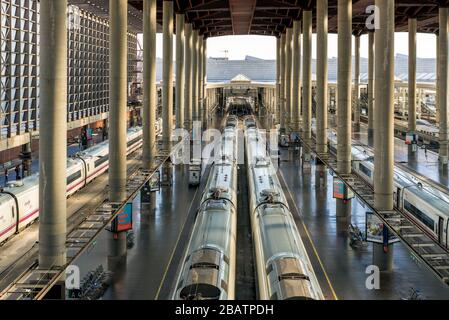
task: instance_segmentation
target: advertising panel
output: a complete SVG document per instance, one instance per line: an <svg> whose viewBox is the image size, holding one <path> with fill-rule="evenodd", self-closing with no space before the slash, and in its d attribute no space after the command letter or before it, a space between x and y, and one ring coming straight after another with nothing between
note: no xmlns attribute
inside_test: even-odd
<svg viewBox="0 0 449 320"><path fill-rule="evenodd" d="M123 209L119 212L116 218L112 223L112 232L124 232L130 230L132 230L133 226L132 221L133 208L133 204L131 203L127 203Z"/></svg>
<svg viewBox="0 0 449 320"><path fill-rule="evenodd" d="M380 244L387 245L395 243L400 241L395 235L391 233L381 220L381 219L376 216L373 212L366 212L366 241Z"/></svg>
<svg viewBox="0 0 449 320"><path fill-rule="evenodd" d="M349 200L354 198L354 194L351 189L347 187L347 186L342 180L337 177L334 176L333 181L333 198L336 199L345 200Z"/></svg>

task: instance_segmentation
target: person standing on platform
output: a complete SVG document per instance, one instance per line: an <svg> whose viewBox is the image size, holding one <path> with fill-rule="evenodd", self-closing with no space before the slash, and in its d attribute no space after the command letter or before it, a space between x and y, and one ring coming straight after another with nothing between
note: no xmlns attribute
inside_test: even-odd
<svg viewBox="0 0 449 320"><path fill-rule="evenodd" d="M5 181L5 187L7 185L8 181L8 170L6 167L4 171Z"/></svg>
<svg viewBox="0 0 449 320"><path fill-rule="evenodd" d="M278 166L279 170L281 166L281 153L279 149L278 151Z"/></svg>
<svg viewBox="0 0 449 320"><path fill-rule="evenodd" d="M16 179L17 180L21 180L20 171L21 167L20 169L20 165L18 165L15 167Z"/></svg>

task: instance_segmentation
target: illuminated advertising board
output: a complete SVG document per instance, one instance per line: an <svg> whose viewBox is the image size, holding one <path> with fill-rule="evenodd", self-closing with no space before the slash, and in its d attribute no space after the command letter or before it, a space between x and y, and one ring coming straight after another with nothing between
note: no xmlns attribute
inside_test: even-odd
<svg viewBox="0 0 449 320"><path fill-rule="evenodd" d="M132 203L127 203L123 209L119 212L117 216L114 220L112 224L112 231L115 232L124 232L130 230L132 230L133 226L132 221L133 208Z"/></svg>
<svg viewBox="0 0 449 320"><path fill-rule="evenodd" d="M346 185L342 180L337 177L334 176L333 181L333 198L336 199L345 200L349 200L354 198L354 194Z"/></svg>
<svg viewBox="0 0 449 320"><path fill-rule="evenodd" d="M400 241L395 235L391 233L381 220L380 218L376 216L373 212L366 212L366 241L381 244L387 245L395 243Z"/></svg>
<svg viewBox="0 0 449 320"><path fill-rule="evenodd" d="M416 134L414 133L407 133L406 136L406 145L410 145L417 144L418 139Z"/></svg>

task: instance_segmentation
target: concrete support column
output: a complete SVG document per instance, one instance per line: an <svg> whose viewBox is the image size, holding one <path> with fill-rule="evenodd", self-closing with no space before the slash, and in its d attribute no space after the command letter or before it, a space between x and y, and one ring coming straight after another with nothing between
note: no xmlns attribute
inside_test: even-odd
<svg viewBox="0 0 449 320"><path fill-rule="evenodd" d="M286 33L281 34L280 47L280 101L279 105L280 111L280 119L279 117L280 125L280 129L281 133L285 133L286 129L286 76L285 72L286 54L285 56L286 50L285 51L286 41Z"/></svg>
<svg viewBox="0 0 449 320"><path fill-rule="evenodd" d="M192 66L191 64L192 72L192 117L194 122L199 120L198 99L198 53L199 49L198 40L198 30L193 30L192 33Z"/></svg>
<svg viewBox="0 0 449 320"><path fill-rule="evenodd" d="M356 35L355 38L355 62L354 85L354 96L353 100L354 106L354 129L357 133L360 129L360 100L359 102L360 96L360 39L360 35Z"/></svg>
<svg viewBox="0 0 449 320"><path fill-rule="evenodd" d="M276 90L275 107L276 109L274 115L275 113L275 123L277 123L280 119L280 114L281 92L281 42L281 38L277 36L276 41Z"/></svg>
<svg viewBox="0 0 449 320"><path fill-rule="evenodd" d="M337 121L338 127L337 131L338 143L338 151L337 155L338 165L338 170L340 174L346 174L351 173L351 141L352 129L351 125L352 103L352 22L352 0L338 0L338 102ZM337 200L337 217L348 217L351 213L351 201L347 201Z"/></svg>
<svg viewBox="0 0 449 320"><path fill-rule="evenodd" d="M65 246L67 229L66 222L66 198L67 110L67 40L66 17L67 0L41 0L40 13L41 17L40 56L41 69L40 94L40 124L39 157L39 207L40 213L39 236L39 266L44 269L53 267L64 266L66 262L66 250Z"/></svg>
<svg viewBox="0 0 449 320"><path fill-rule="evenodd" d="M374 60L375 62L374 53L374 47L375 33L371 31L368 34L368 93L368 142L371 147L373 145L374 137L374 88L375 84L374 79Z"/></svg>
<svg viewBox="0 0 449 320"><path fill-rule="evenodd" d="M209 114L209 106L207 96L207 89L206 91L207 85L207 38L203 36L202 53L202 87L203 109L203 128L207 130L209 122L208 120Z"/></svg>
<svg viewBox="0 0 449 320"><path fill-rule="evenodd" d="M439 10L439 47L438 45L439 52L438 56L439 78L439 85L437 88L438 92L439 110L439 116L440 120L439 125L440 130L439 133L439 142L440 146L439 155L439 162L442 169L446 170L448 165L448 149L449 133L448 129L449 125L448 120L448 91L447 89L449 84L448 55L448 8L442 6Z"/></svg>
<svg viewBox="0 0 449 320"><path fill-rule="evenodd" d="M127 96L127 29L128 25L127 10L128 5L126 0L110 0L110 83L109 142L110 153L109 170L110 200L119 202L126 200L126 150L127 146L126 137L127 118L126 114Z"/></svg>
<svg viewBox="0 0 449 320"><path fill-rule="evenodd" d="M192 23L186 23L185 26L185 82L184 102L185 114L185 127L188 131L192 129L192 91L193 86L192 75L192 45L193 47L192 38Z"/></svg>
<svg viewBox="0 0 449 320"><path fill-rule="evenodd" d="M435 33L436 39L437 57L436 62L436 87L437 89L435 98L436 106L436 123L438 123L439 125L440 119L440 106L439 99L438 88L440 87L439 83L440 79L439 60L439 31L438 31Z"/></svg>
<svg viewBox="0 0 449 320"><path fill-rule="evenodd" d="M316 139L318 153L328 153L327 140L328 118L328 0L318 0L317 3L317 91L316 95L317 105L316 117L317 123L317 141Z"/></svg>
<svg viewBox="0 0 449 320"><path fill-rule="evenodd" d="M184 128L184 114L185 112L184 107L185 77L185 61L184 57L185 49L185 39L184 30L185 18L184 14L176 14L176 128Z"/></svg>
<svg viewBox="0 0 449 320"><path fill-rule="evenodd" d="M165 149L168 150L171 148L171 136L173 125L173 32L174 28L173 13L173 1L165 0L163 2L163 76L162 101L163 105L162 109L163 121L163 144Z"/></svg>
<svg viewBox="0 0 449 320"><path fill-rule="evenodd" d="M203 121L203 107L204 109L203 100L203 73L202 75L203 70L202 66L203 62L203 37L202 35L198 35L198 108L199 112L198 115L199 121Z"/></svg>
<svg viewBox="0 0 449 320"><path fill-rule="evenodd" d="M143 66L143 92L144 96L142 112L143 128L143 167L150 170L154 164L156 136L155 126L157 107L156 69L156 41L157 23L156 18L157 4L156 0L144 0L143 21L144 28L143 33L143 57L144 61Z"/></svg>
<svg viewBox="0 0 449 320"><path fill-rule="evenodd" d="M416 108L417 104L416 97L416 36L418 25L418 20L415 18L409 18L408 21L408 131L412 133L416 133ZM409 145L408 150L409 156L412 156L417 153L413 149L417 146Z"/></svg>
<svg viewBox="0 0 449 320"><path fill-rule="evenodd" d="M306 141L310 142L312 135L312 11L304 11L303 14L303 71L303 90L304 94L303 101L303 123L304 137Z"/></svg>
<svg viewBox="0 0 449 320"><path fill-rule="evenodd" d="M289 68L292 69L292 98L291 102L292 106L291 111L291 125L293 132L298 133L300 129L300 120L301 98L301 82L300 78L301 70L301 22L298 20L293 21L292 42L292 66Z"/></svg>
<svg viewBox="0 0 449 320"><path fill-rule="evenodd" d="M374 178L374 194L375 206L377 210L393 210L393 198L394 150L394 50L395 0L376 0L375 4L379 10L379 28L375 34L375 80L376 84L375 91L375 126L374 141L375 149L374 164L375 169ZM378 266L381 270L392 270L392 250L385 252L382 247L382 255L378 247L383 245L374 245L374 264Z"/></svg>
<svg viewBox="0 0 449 320"><path fill-rule="evenodd" d="M110 84L110 88L109 135L109 185L110 189L109 194L109 201L122 202L126 200L126 155L127 143L126 139L127 119L126 113L127 101L127 57L128 52L127 48L128 6L127 0L110 0L109 4L110 20L110 74L109 78ZM126 255L126 236L123 232L114 237L111 232L109 243L109 269L113 269L115 264L123 259Z"/></svg>
<svg viewBox="0 0 449 320"><path fill-rule="evenodd" d="M285 71L285 75L286 79L285 83L286 99L286 128L288 132L290 132L292 120L292 63L293 65L292 56L292 36L293 32L292 28L287 28L286 35L286 50Z"/></svg>
<svg viewBox="0 0 449 320"><path fill-rule="evenodd" d="M416 103L417 105L416 96L416 64L417 60L416 53L416 46L417 24L417 18L411 18L408 20L409 34L409 41L408 74L409 72L408 79L408 128L409 132L416 132Z"/></svg>

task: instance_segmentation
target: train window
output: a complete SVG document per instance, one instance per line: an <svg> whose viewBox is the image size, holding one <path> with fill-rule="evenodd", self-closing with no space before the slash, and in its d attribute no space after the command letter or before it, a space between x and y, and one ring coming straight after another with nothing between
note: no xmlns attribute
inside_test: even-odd
<svg viewBox="0 0 449 320"><path fill-rule="evenodd" d="M410 203L406 200L404 200L404 208L430 229L434 231L435 229L435 224L434 220L430 218L423 212Z"/></svg>
<svg viewBox="0 0 449 320"><path fill-rule="evenodd" d="M372 171L362 164L359 164L359 168L362 173L371 178L372 176Z"/></svg>
<svg viewBox="0 0 449 320"><path fill-rule="evenodd" d="M107 156L105 156L95 161L95 168L99 167L100 166L105 163L105 162L109 160L109 157Z"/></svg>
<svg viewBox="0 0 449 320"><path fill-rule="evenodd" d="M67 178L67 185L68 185L79 179L82 176L81 171L77 171L77 172L71 175Z"/></svg>

